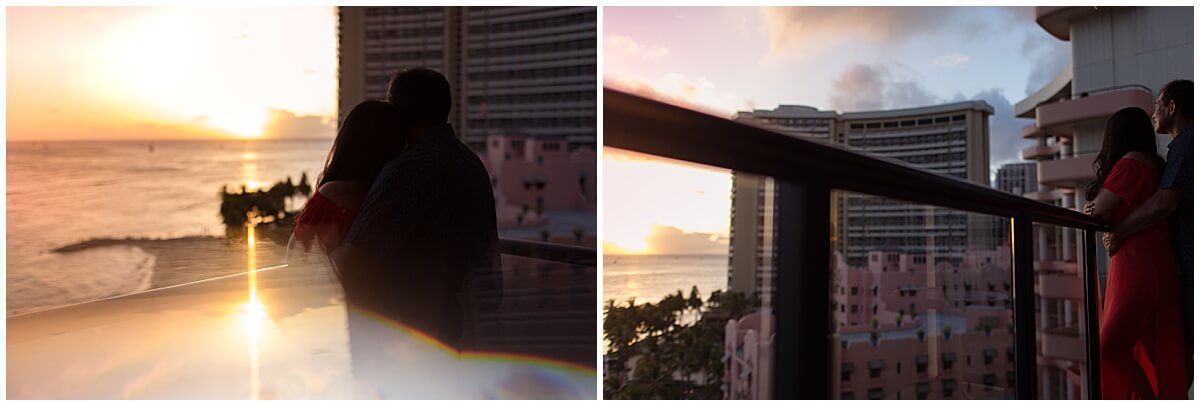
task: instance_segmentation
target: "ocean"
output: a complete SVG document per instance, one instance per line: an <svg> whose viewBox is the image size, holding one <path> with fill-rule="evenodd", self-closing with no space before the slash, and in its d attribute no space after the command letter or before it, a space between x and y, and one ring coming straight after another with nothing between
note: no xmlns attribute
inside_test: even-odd
<svg viewBox="0 0 1200 406"><path fill-rule="evenodd" d="M636 303L656 302L678 290L682 290L686 298L690 293L692 286L697 286L703 299L707 299L713 291L727 289L727 255L605 255L603 272L604 282L603 301L614 300L621 302L633 298Z"/></svg>
<svg viewBox="0 0 1200 406"><path fill-rule="evenodd" d="M187 236L225 236L225 229L218 216L219 191L224 184L237 191L243 183L251 188L266 187L289 176L296 182L304 171L314 183L333 139L315 140L253 140L7 142L6 248L7 314L11 315L31 308L70 304L148 289L156 257L134 246L96 248L61 254L50 252L55 248L96 238L173 238Z"/></svg>

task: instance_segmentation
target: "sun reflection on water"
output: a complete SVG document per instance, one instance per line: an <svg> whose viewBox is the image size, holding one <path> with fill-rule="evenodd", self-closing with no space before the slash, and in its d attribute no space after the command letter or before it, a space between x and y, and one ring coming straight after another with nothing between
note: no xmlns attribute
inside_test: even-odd
<svg viewBox="0 0 1200 406"><path fill-rule="evenodd" d="M248 287L249 297L247 303L242 305L243 317L248 331L250 354L250 394L252 399L258 399L260 391L259 370L259 344L263 323L266 318L266 308L259 300L257 296L257 279L255 221L256 216L252 215L251 220L247 225L247 247Z"/></svg>

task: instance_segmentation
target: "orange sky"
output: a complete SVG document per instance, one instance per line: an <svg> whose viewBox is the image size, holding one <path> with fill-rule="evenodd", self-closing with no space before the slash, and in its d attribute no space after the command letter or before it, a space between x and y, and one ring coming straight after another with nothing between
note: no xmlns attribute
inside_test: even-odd
<svg viewBox="0 0 1200 406"><path fill-rule="evenodd" d="M332 136L336 104L336 54L335 11L330 7L239 8L202 7L8 7L7 16L7 140L210 138L231 137ZM271 134L270 128L291 128L289 134ZM304 122L307 127L295 125L292 121Z"/></svg>
<svg viewBox="0 0 1200 406"><path fill-rule="evenodd" d="M721 254L726 252L729 228L731 176L728 170L654 157L613 148L604 148L604 254Z"/></svg>

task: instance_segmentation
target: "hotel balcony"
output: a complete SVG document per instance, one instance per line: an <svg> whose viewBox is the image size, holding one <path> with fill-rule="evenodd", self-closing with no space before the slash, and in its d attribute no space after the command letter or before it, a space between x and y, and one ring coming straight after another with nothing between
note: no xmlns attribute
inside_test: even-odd
<svg viewBox="0 0 1200 406"><path fill-rule="evenodd" d="M1039 139L1043 137L1052 136L1069 136L1073 134L1067 133L1051 133L1039 128L1034 124L1022 128L1022 138L1029 139ZM1032 116L1027 118L1033 118Z"/></svg>
<svg viewBox="0 0 1200 406"><path fill-rule="evenodd" d="M1079 337L1079 329L1076 325L1069 327L1064 327L1038 332L1039 354L1045 357L1056 358L1079 362L1087 361L1086 355L1086 346L1083 338Z"/></svg>
<svg viewBox="0 0 1200 406"><path fill-rule="evenodd" d="M1113 113L1123 108L1130 107L1140 107L1148 113L1152 112L1153 96L1149 89L1139 86L1126 86L1112 89L1106 89L1082 94L1070 100L1066 100L1041 105L1036 108L1036 126L1045 131L1057 134L1073 132L1076 125L1089 122L1106 120Z"/></svg>
<svg viewBox="0 0 1200 406"><path fill-rule="evenodd" d="M1053 189L1046 191L1038 191L1028 192L1023 195L1025 197L1033 200L1055 204L1059 202L1065 194L1061 189Z"/></svg>
<svg viewBox="0 0 1200 406"><path fill-rule="evenodd" d="M659 102L605 88L605 147L766 177L774 182L774 242L774 262L770 306L776 318L773 354L769 354L772 375L760 378L770 382L774 399L898 398L972 398L968 387L981 388L979 383L950 378L926 383L919 374L955 374L968 368L965 361L935 356L923 363L913 353L977 352L985 348L1013 348L1004 367L1014 372L1007 385L987 396L1033 400L1043 396L1038 385L1046 369L1038 365L1042 355L1082 360L1087 391L1081 397L1099 398L1099 309L1097 237L1108 225L1079 212L1018 196L908 165ZM928 226L905 237L926 244L926 251L938 252L958 243L935 219L943 213L960 213L968 218L968 225L1005 224L1011 232L1009 240L958 251L962 263L936 262L940 272L872 273L862 265L848 262L844 254L859 249L840 238L849 231L838 228L841 214L855 212L840 200L844 193L911 207L908 217ZM903 294L866 297L853 287L872 277L887 278L893 285L919 284L928 288L923 297L947 304L913 309ZM1089 177L1091 156L1039 162L1039 176L1069 188ZM1039 317L1064 318L1038 309L1038 300L1071 300L1078 339L1038 330ZM1069 239L1078 252L1060 251L1061 244L1042 246L1056 257L1076 258L1077 262L1035 261L1040 228L1050 226L1074 234ZM1005 288L985 293L998 304L981 305L981 297L970 292L988 282ZM842 326L837 321L865 315L871 323ZM870 378L869 360L881 359L878 378ZM1064 273L1079 281L1068 281L1066 276L1038 279L1040 272ZM858 370L841 377L848 365L858 365ZM1024 105L1031 111L1045 98ZM1060 96L1058 91L1047 91L1048 99Z"/></svg>
<svg viewBox="0 0 1200 406"><path fill-rule="evenodd" d="M1091 153L1068 158L1041 161L1037 162L1037 168L1038 180L1040 184L1054 187L1073 188L1091 181L1095 176L1092 164L1097 154Z"/></svg>
<svg viewBox="0 0 1200 406"><path fill-rule="evenodd" d="M1082 300L1082 279L1076 275L1038 274L1038 283L1037 294L1043 298ZM1038 267L1035 262L1035 269Z"/></svg>
<svg viewBox="0 0 1200 406"><path fill-rule="evenodd" d="M1022 156L1024 160L1035 160L1039 161L1054 158L1062 151L1063 147L1060 143L1055 145L1045 146L1039 145L1026 148L1022 150Z"/></svg>

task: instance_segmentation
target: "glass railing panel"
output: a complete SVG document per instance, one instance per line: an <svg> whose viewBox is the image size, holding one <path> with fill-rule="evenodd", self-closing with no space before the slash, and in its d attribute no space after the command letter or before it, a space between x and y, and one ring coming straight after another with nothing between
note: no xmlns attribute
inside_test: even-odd
<svg viewBox="0 0 1200 406"><path fill-rule="evenodd" d="M1085 314L1084 275L1083 251L1081 245L1083 234L1081 230L1042 223L1033 223L1033 269L1035 273L1035 317L1037 348L1037 397L1041 399L1062 400L1086 399L1088 391L1087 365L1087 319ZM1100 266L1102 281L1106 273L1106 266Z"/></svg>
<svg viewBox="0 0 1200 406"><path fill-rule="evenodd" d="M722 399L771 398L770 386L773 328L769 296L757 293L764 288L770 290L773 223L762 208L772 206L773 194L767 192L770 179L733 174L727 170L606 148L606 177L635 176L640 182L606 183L604 278L604 366L603 395L605 399Z"/></svg>
<svg viewBox="0 0 1200 406"><path fill-rule="evenodd" d="M1012 250L1004 231L1009 229L1009 219L977 214L846 191L834 191L831 206L831 264L832 360L831 395L836 399L1012 399L1015 395L1012 306Z"/></svg>

